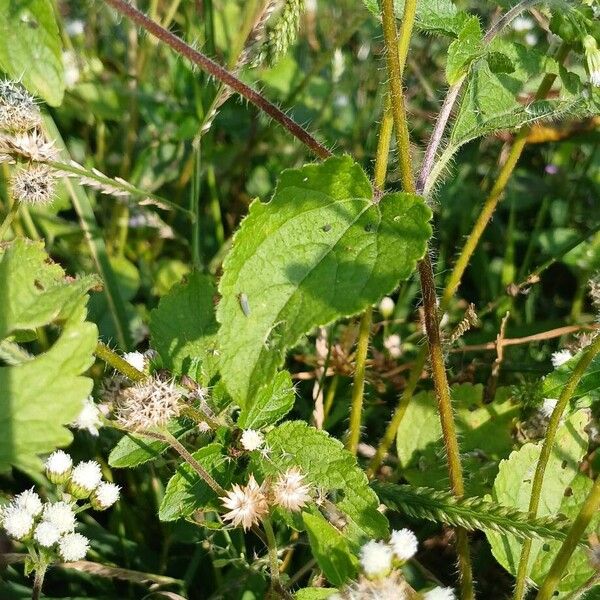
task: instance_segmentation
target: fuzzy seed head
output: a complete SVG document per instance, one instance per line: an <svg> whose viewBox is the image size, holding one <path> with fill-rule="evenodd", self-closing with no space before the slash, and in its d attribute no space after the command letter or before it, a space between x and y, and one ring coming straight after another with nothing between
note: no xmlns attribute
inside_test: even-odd
<svg viewBox="0 0 600 600"><path fill-rule="evenodd" d="M96 461L85 461L78 464L73 470L71 478L72 483L90 492L96 489L100 483L102 478L101 467Z"/></svg>
<svg viewBox="0 0 600 600"><path fill-rule="evenodd" d="M34 517L40 514L43 507L42 502L38 494L32 489L23 492L15 497L13 501L15 505L27 511L30 515Z"/></svg>
<svg viewBox="0 0 600 600"><path fill-rule="evenodd" d="M77 561L84 558L89 548L89 540L84 536L78 533L68 533L59 540L59 554L65 562Z"/></svg>
<svg viewBox="0 0 600 600"><path fill-rule="evenodd" d="M281 475L275 483L273 490L275 503L287 510L294 512L298 511L309 502L311 498L310 491L310 486L303 483L305 476L298 468L294 467L287 470L285 474Z"/></svg>
<svg viewBox="0 0 600 600"><path fill-rule="evenodd" d="M415 534L410 530L404 527L404 529L392 531L390 542L395 558L404 562L409 560L416 554L418 547L418 540Z"/></svg>
<svg viewBox="0 0 600 600"><path fill-rule="evenodd" d="M43 547L49 548L54 545L59 539L61 534L58 528L53 524L48 521L43 521L38 524L34 531L33 538Z"/></svg>
<svg viewBox="0 0 600 600"><path fill-rule="evenodd" d="M80 430L87 430L92 436L99 436L99 430L102 426L101 411L90 396L83 401L83 408L71 426Z"/></svg>
<svg viewBox="0 0 600 600"><path fill-rule="evenodd" d="M33 516L25 509L14 504L11 504L2 511L2 525L8 535L17 540L25 538L32 530L34 522Z"/></svg>
<svg viewBox="0 0 600 600"><path fill-rule="evenodd" d="M365 575L369 578L381 578L387 576L391 570L392 564L393 552L391 547L383 541L379 541L371 540L362 546L359 558L362 569Z"/></svg>
<svg viewBox="0 0 600 600"><path fill-rule="evenodd" d="M221 502L230 511L223 515L224 520L231 522L234 527L242 525L245 531L249 530L253 525L258 523L268 512L269 509L266 497L261 488L256 481L252 474L246 486L242 486L234 484L232 490L228 492L225 497L221 498Z"/></svg>
<svg viewBox="0 0 600 600"><path fill-rule="evenodd" d="M557 368L569 361L572 357L572 354L567 350L563 349L556 352L552 353L551 360L553 367Z"/></svg>
<svg viewBox="0 0 600 600"><path fill-rule="evenodd" d="M61 450L57 450L50 455L46 461L45 466L47 473L61 475L70 471L72 467L73 463L71 458L68 454Z"/></svg>
<svg viewBox="0 0 600 600"><path fill-rule="evenodd" d="M251 429L247 429L243 431L240 440L241 444L244 449L248 451L258 450L264 445L265 441L263 434L259 431Z"/></svg>
<svg viewBox="0 0 600 600"><path fill-rule="evenodd" d="M109 508L118 501L120 494L120 487L114 483L106 482L101 482L93 493L91 500L93 506L101 510Z"/></svg>
<svg viewBox="0 0 600 600"><path fill-rule="evenodd" d="M163 381L156 377L152 377L140 382L133 386L122 390L117 399L116 419L128 430L146 430L164 426L172 419L178 417L181 409L180 400L181 396L172 381Z"/></svg>
<svg viewBox="0 0 600 600"><path fill-rule="evenodd" d="M51 170L46 166L42 164L29 165L18 170L13 176L11 180L11 193L14 199L30 205L43 205L51 203L54 199L55 183L55 178Z"/></svg>
<svg viewBox="0 0 600 600"><path fill-rule="evenodd" d="M50 504L46 504L43 511L42 520L48 522L55 526L61 534L72 532L74 530L76 521L75 514L72 507L69 503L62 501L52 503Z"/></svg>
<svg viewBox="0 0 600 600"><path fill-rule="evenodd" d="M429 591L424 594L424 600L456 600L456 597L452 588L447 588L437 587Z"/></svg>
<svg viewBox="0 0 600 600"><path fill-rule="evenodd" d="M27 131L41 125L41 115L33 96L28 93L23 86L16 82L8 80L2 80L0 83L0 130L15 132Z"/></svg>

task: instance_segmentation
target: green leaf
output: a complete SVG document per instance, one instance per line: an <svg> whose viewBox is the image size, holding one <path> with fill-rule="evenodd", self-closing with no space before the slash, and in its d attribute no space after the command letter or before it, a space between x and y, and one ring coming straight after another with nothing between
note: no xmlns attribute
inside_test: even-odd
<svg viewBox="0 0 600 600"><path fill-rule="evenodd" d="M62 57L62 46L51 0L0 0L0 66L12 79L20 81L33 93L39 96L52 106L57 106L61 104L64 92L64 79Z"/></svg>
<svg viewBox="0 0 600 600"><path fill-rule="evenodd" d="M292 409L295 399L295 393L290 374L286 371L281 371L270 382L261 387L251 403L241 411L238 420L238 426L245 429L259 429L266 426L275 424L280 420Z"/></svg>
<svg viewBox="0 0 600 600"><path fill-rule="evenodd" d="M590 480L586 483L580 479L588 479L579 473L579 464L587 450L588 436L585 430L589 420L587 411L578 411L566 419L564 424L558 430L553 450L546 468L540 499L539 516L562 514L572 517L583 502L591 484ZM492 498L497 503L523 511L528 510L534 473L541 452L541 442L537 444L526 444L500 464L499 472L493 487ZM522 542L511 535L502 535L488 531L486 534L491 545L493 554L500 564L512 574L516 574ZM542 582L560 543L543 544L540 540L533 540L527 575L538 585ZM575 571L570 570L568 591L572 591L593 573L592 567L580 568L583 562L576 557L573 565L578 565ZM560 590L567 591L565 584L561 583ZM586 553L579 549L576 554L581 552Z"/></svg>
<svg viewBox="0 0 600 600"><path fill-rule="evenodd" d="M68 322L55 344L45 353L17 366L0 367L0 470L5 470L11 465L40 468L41 464L36 455L50 452L58 447L68 445L72 439L72 433L63 426L73 421L81 409L81 401L91 393L93 381L82 375L94 362L93 352L97 342L97 329L94 324L72 321Z"/></svg>
<svg viewBox="0 0 600 600"><path fill-rule="evenodd" d="M352 544L357 544L365 538L385 538L387 534L387 519L377 510L379 503L378 498L369 487L365 474L357 465L355 457L346 450L339 441L329 436L326 432L315 429L300 421L290 421L276 427L266 435L266 442L270 452L267 460L262 460L261 464L267 475L285 471L288 467L297 466L306 476L306 481L317 488L328 493L328 497L342 514L346 523L343 533Z"/></svg>
<svg viewBox="0 0 600 600"><path fill-rule="evenodd" d="M283 172L272 200L268 203L254 201L234 240L232 249L224 264L224 271L219 288L222 298L217 311L217 318L221 325L218 336L221 374L230 394L243 407L262 384L272 378L283 361L285 350L295 344L305 332L343 317L355 314L377 301L409 276L424 253L431 230L429 223L431 212L420 197L403 193L387 194L374 203L371 184L362 169L348 157L333 157L320 164Z"/></svg>
<svg viewBox="0 0 600 600"><path fill-rule="evenodd" d="M483 35L478 17L471 16L464 24L459 34L458 38L451 43L448 50L446 69L446 77L449 84L452 85L461 79L467 72L472 62L483 53L483 47L482 43Z"/></svg>
<svg viewBox="0 0 600 600"><path fill-rule="evenodd" d="M116 468L130 468L135 467L157 458L167 450L169 446L168 443L141 435L137 434L125 434L112 450L109 456L109 465ZM168 424L168 429L175 438L181 438L193 428L193 424L188 421L182 422L178 421L174 421Z"/></svg>
<svg viewBox="0 0 600 600"><path fill-rule="evenodd" d="M158 308L152 311L150 321L151 345L159 354L165 367L177 373L187 372L192 359L200 358L203 364L203 368L212 374L215 361L215 337L217 329L213 299L216 294L213 278L194 271L185 283L176 285L160 300Z"/></svg>
<svg viewBox="0 0 600 600"><path fill-rule="evenodd" d="M542 397L547 398L558 399L558 398L585 350L583 350L545 377L542 384ZM600 388L600 356L596 355L581 378L570 399L573 400L585 395L590 394L597 396Z"/></svg>
<svg viewBox="0 0 600 600"><path fill-rule="evenodd" d="M214 506L217 495L193 469L186 463L182 463L168 483L164 496L159 509L159 518L163 521L171 521L191 515L194 511ZM233 470L233 466L222 445L217 443L212 443L196 451L192 455L209 473L219 484L225 488L230 487Z"/></svg>
<svg viewBox="0 0 600 600"><path fill-rule="evenodd" d="M333 588L304 588L295 592L294 596L294 600L324 600L330 598L337 590Z"/></svg>
<svg viewBox="0 0 600 600"><path fill-rule="evenodd" d="M303 512L302 517L307 532L312 553L329 582L336 586L340 586L357 574L358 561L351 551L345 537L319 513L315 514Z"/></svg>
<svg viewBox="0 0 600 600"><path fill-rule="evenodd" d="M513 404L509 389L501 387L492 403L486 404L483 400L483 385L462 384L451 388L457 430L460 437L465 471L465 483L469 494L483 494L488 490L497 472L498 461L508 455L513 445L511 433L512 420L518 413L518 406ZM441 427L434 392L421 392L412 399L397 432L397 451L403 474L412 484L442 489L448 488L447 464L439 458L444 456Z"/></svg>
<svg viewBox="0 0 600 600"><path fill-rule="evenodd" d="M71 281L67 280L61 266L50 262L42 242L32 242L19 237L3 251L0 250L0 316L0 340L17 331L31 330L65 318L70 315L88 290L98 283L97 277L87 276Z"/></svg>

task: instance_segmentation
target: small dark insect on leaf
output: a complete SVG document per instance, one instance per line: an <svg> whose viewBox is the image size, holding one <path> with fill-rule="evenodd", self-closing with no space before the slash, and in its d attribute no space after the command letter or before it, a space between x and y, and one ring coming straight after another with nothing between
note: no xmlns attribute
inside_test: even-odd
<svg viewBox="0 0 600 600"><path fill-rule="evenodd" d="M368 233L372 231L373 231L374 227L373 224L368 224L364 226L364 231Z"/></svg>
<svg viewBox="0 0 600 600"><path fill-rule="evenodd" d="M332 228L331 224L326 224L321 228L322 230L322 231L326 233L330 231Z"/></svg>
<svg viewBox="0 0 600 600"><path fill-rule="evenodd" d="M250 308L248 298L246 294L241 292L238 296L240 306L244 314L247 318L250 314Z"/></svg>

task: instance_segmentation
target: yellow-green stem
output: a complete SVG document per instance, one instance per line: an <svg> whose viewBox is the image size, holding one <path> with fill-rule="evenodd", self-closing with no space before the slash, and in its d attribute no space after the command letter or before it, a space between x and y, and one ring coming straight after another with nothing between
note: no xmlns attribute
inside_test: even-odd
<svg viewBox="0 0 600 600"><path fill-rule="evenodd" d="M15 199L12 204L0 226L0 243L8 230L11 224L19 210L20 203L21 202Z"/></svg>
<svg viewBox="0 0 600 600"><path fill-rule="evenodd" d="M282 588L279 573L279 565L277 553L277 546L274 531L270 520L267 516L262 522L263 528L265 532L268 550L269 567L272 581L272 585L275 589L276 592L280 592Z"/></svg>
<svg viewBox="0 0 600 600"><path fill-rule="evenodd" d="M533 519L537 517L546 467L552 451L557 431L564 411L583 375L594 358L600 351L600 334L585 351L576 365L561 393L550 418L538 461L533 481L528 511L529 516ZM526 539L523 544L520 557L516 579L514 600L523 600L526 590L526 580L528 572L528 566L532 543L532 539Z"/></svg>
<svg viewBox="0 0 600 600"><path fill-rule="evenodd" d="M581 540L591 520L597 512L600 507L600 477L597 477L594 484L573 524L561 546L537 595L535 600L547 600L551 599L558 585L571 557Z"/></svg>
<svg viewBox="0 0 600 600"><path fill-rule="evenodd" d="M372 320L372 308L368 307L364 312L361 317L358 341L356 355L356 362L354 379L352 391L352 400L350 420L350 429L347 444L347 448L352 454L356 455L360 437L361 422L366 366L366 361L369 343L369 338Z"/></svg>
<svg viewBox="0 0 600 600"><path fill-rule="evenodd" d="M110 349L108 346L101 342L98 342L95 351L96 356L111 366L134 382L141 381L148 376L134 367L118 354Z"/></svg>
<svg viewBox="0 0 600 600"><path fill-rule="evenodd" d="M440 334L436 291L432 264L427 251L419 266L425 323L428 342L430 360L448 463L449 472L452 490L455 496L460 497L464 494L464 486L460 456L454 421L449 387L445 367ZM398 150L402 184L406 192L415 193L416 189L412 171L410 152L410 141L403 95L401 66L396 49L402 42L398 43L393 0L381 0L384 39L387 52L387 60L393 118ZM459 563L461 596L462 600L472 600L474 596L472 575L467 535L465 529L457 528L457 551ZM402 31L406 35L410 35L413 23L416 10L416 0L406 0Z"/></svg>

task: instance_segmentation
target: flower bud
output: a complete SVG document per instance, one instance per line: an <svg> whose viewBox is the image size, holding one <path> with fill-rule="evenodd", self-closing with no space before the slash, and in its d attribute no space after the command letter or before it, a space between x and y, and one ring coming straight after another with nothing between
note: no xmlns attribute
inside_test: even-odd
<svg viewBox="0 0 600 600"><path fill-rule="evenodd" d="M67 483L70 477L72 470L72 459L68 454L61 450L57 450L48 457L45 464L45 470L47 478L53 483L57 485L63 485Z"/></svg>

